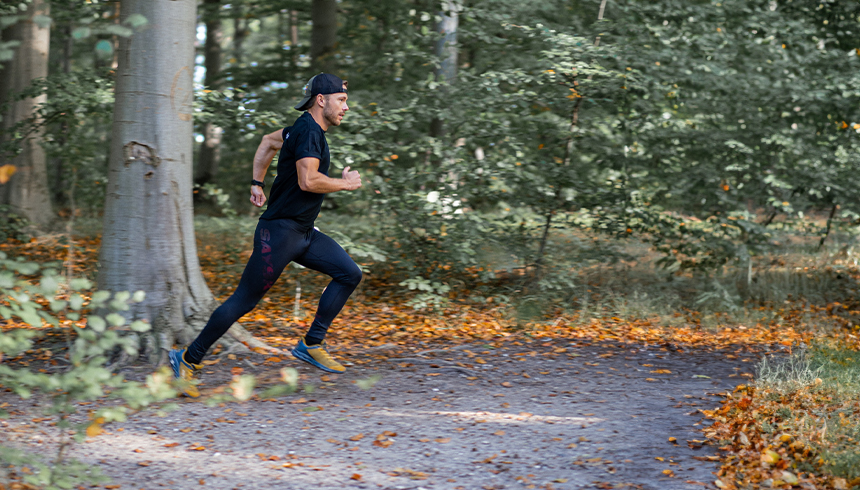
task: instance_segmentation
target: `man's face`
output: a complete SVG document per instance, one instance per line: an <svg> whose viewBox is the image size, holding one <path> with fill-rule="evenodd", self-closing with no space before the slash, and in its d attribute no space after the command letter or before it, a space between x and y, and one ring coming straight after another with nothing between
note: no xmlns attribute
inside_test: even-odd
<svg viewBox="0 0 860 490"><path fill-rule="evenodd" d="M348 95L345 93L334 93L325 96L324 110L323 114L324 118L328 121L331 126L339 126L343 119L345 112L349 110L347 103Z"/></svg>

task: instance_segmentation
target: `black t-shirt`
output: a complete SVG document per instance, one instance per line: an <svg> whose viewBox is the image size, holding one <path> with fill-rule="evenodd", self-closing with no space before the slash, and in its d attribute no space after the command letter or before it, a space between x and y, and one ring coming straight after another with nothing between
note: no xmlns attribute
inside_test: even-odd
<svg viewBox="0 0 860 490"><path fill-rule="evenodd" d="M330 164L330 156L325 133L308 112L304 112L295 122L293 126L285 128L282 133L284 143L281 149L277 166L277 174L269 197L267 209L259 219L291 219L303 226L312 227L315 219L319 213L325 194L304 191L299 187L296 163L301 158L311 157L319 159L319 172L327 175Z"/></svg>

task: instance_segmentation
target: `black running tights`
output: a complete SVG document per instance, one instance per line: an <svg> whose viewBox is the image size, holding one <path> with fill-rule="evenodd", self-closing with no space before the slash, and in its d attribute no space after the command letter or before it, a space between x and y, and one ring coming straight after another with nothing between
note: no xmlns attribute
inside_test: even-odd
<svg viewBox="0 0 860 490"><path fill-rule="evenodd" d="M186 361L199 364L211 346L241 317L252 310L274 283L288 264L293 261L303 266L331 276L332 280L321 295L316 316L308 332L308 338L322 339L333 321L363 277L361 270L343 249L331 238L312 227L307 229L288 219L260 220L255 233L254 249L236 290L223 304L214 311L205 327L187 350Z"/></svg>

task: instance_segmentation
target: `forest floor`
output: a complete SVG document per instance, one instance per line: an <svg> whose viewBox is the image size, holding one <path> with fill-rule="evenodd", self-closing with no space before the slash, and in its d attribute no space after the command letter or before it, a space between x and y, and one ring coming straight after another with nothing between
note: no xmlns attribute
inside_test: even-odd
<svg viewBox="0 0 860 490"><path fill-rule="evenodd" d="M218 358L204 373L203 398L229 382L238 368L263 380L278 379L281 366L298 367L303 384L316 388L273 399L207 406L202 400L180 399L174 410L142 412L75 447L69 455L102 469L114 481L100 488L145 489L182 489L383 488L387 489L628 488L663 490L711 486L717 468L715 447L706 445L700 428L709 425L699 410L718 407L719 395L750 379L758 358L770 348L785 353L784 345L715 349L609 343L595 344L558 339L539 339L528 342L474 343L416 351L369 349L372 359L340 375L325 375L292 359L251 354ZM51 452L52 428L40 420L38 400L12 402L10 418L0 423L11 442ZM138 366L125 370L128 379L141 379L149 370ZM360 388L362 379L379 379L372 387ZM368 353L354 352L350 359L368 357Z"/></svg>
<svg viewBox="0 0 860 490"><path fill-rule="evenodd" d="M296 361L287 352L310 325L317 296L326 279L311 271L289 268L263 301L240 321L250 332L284 354L229 352L218 346L205 361L201 400L186 399L132 415L127 422L105 425L106 432L73 446L69 455L99 468L114 481L95 488L156 489L225 488L367 488L371 489L634 488L659 490L701 487L731 489L749 486L847 489L858 484L849 456L844 470L826 464L827 450L837 446L823 437L839 437L842 450L855 452L857 435L846 433L860 413L860 394L837 386L860 386L860 366L832 382L807 375L801 391L757 391L736 385L759 386L756 369L764 355L795 359L797 353L824 341L839 347L839 366L852 366L852 353L860 348L859 268L845 259L799 254L760 258L750 293L762 299L721 311L723 292L706 290L703 278L677 274L669 282L647 257L579 268L577 279L583 286L568 306L548 303L522 308L497 285L449 295L436 310L418 310L405 303L409 296L384 267L373 267L340 316L329 338L335 355L349 365L346 375L325 375ZM56 454L56 417L45 416L40 399L24 400L0 390L0 407L12 415L0 421L0 441L46 455ZM219 234L223 239L201 241L201 266L214 295L221 301L232 292L248 256L246 237ZM4 365L49 373L63 372L68 320L58 329L47 327L32 351L3 359ZM283 367L298 368L300 391L268 400L256 395L246 402L213 402L237 375L255 375L259 388L279 384ZM42 263L67 256L63 237L45 236L26 244L0 244L0 251ZM74 273L94 279L99 242L97 236L76 238ZM21 468L0 468L0 489L21 489ZM122 369L127 379L142 380L156 367L136 363ZM81 423L104 400L80 404L74 418ZM737 274L725 271L719 279L729 287ZM717 297L716 306L703 304L695 298ZM794 420L779 418L788 409Z"/></svg>

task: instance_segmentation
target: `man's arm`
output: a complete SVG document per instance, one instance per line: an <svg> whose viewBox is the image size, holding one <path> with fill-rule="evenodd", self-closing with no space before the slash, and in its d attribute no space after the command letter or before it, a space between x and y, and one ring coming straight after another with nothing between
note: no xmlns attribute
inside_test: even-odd
<svg viewBox="0 0 860 490"><path fill-rule="evenodd" d="M319 171L319 159L311 157L298 159L296 163L299 187L304 191L315 193L328 193L347 190L348 191L355 190L362 186L360 175L357 171L351 171L349 166L345 167L342 173L342 178L338 179L329 177Z"/></svg>
<svg viewBox="0 0 860 490"><path fill-rule="evenodd" d="M261 142L256 151L253 161L253 179L264 182L265 176L273 158L281 148L283 144L282 135L283 129L264 135ZM257 207L262 207L266 201L266 197L261 187L252 185L250 201Z"/></svg>

